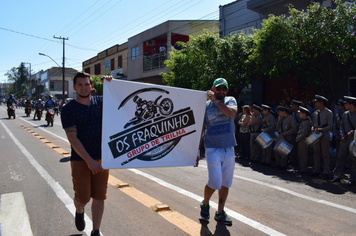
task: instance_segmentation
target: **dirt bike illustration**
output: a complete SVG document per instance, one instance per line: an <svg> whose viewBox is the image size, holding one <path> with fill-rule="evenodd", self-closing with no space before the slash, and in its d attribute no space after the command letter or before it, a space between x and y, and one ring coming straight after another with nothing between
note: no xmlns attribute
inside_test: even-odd
<svg viewBox="0 0 356 236"><path fill-rule="evenodd" d="M166 98L162 99L158 104L158 100L161 99L162 95L161 95L154 100L156 101L148 101L144 100L137 96L134 97L133 100L137 104L136 108L135 117L131 119L128 123L125 124L124 128L126 128L130 126L131 125L135 125L147 120L153 119L154 118L158 115L168 116L169 115L173 112L173 108L174 106L172 100L168 98Z"/></svg>

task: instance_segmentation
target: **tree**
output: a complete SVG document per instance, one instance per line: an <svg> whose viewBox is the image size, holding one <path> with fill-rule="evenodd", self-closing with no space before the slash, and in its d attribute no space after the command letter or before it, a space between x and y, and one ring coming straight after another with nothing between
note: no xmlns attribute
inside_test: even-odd
<svg viewBox="0 0 356 236"><path fill-rule="evenodd" d="M91 76L93 81L94 87L96 90L96 95L103 95L103 84L100 80L101 77L103 77L103 76L99 76L93 75Z"/></svg>
<svg viewBox="0 0 356 236"><path fill-rule="evenodd" d="M333 105L336 99L336 95L347 82L349 71L355 64L356 54L355 20L356 6L354 2L347 2L335 1L335 9L327 8L321 8L319 2L309 6L306 11L300 11L290 7L289 13L290 17L280 16L271 16L263 22L262 29L257 31L255 35L255 40L256 46L250 59L255 62L260 79L282 78L287 75L292 75L296 76L301 84L308 85L315 85L315 92L323 94L331 100Z"/></svg>
<svg viewBox="0 0 356 236"><path fill-rule="evenodd" d="M226 78L229 82L230 86L230 90L237 98L244 87L251 83L251 79L255 76L254 68L252 66L249 58L252 52L254 46L253 37L247 37L243 34L235 34L231 36L224 38L218 46L219 55L216 61L216 70L220 72L221 77Z"/></svg>
<svg viewBox="0 0 356 236"><path fill-rule="evenodd" d="M308 77L319 87L318 92L324 93L333 103L336 99L336 94L341 88L347 84L350 67L356 62L356 37L355 39L356 25L355 17L356 11L356 3L352 3L337 1L335 9L321 8L319 4L312 4L306 12L300 12L293 9L290 10L291 15L290 20L295 32L297 44L307 63L314 69Z"/></svg>
<svg viewBox="0 0 356 236"><path fill-rule="evenodd" d="M13 94L18 97L22 97L26 95L26 92L28 88L29 74L29 70L25 67L24 63L21 63L19 67L14 67L10 70L5 73L5 76L7 76L9 81L13 82L13 86L9 86L8 92L9 94Z"/></svg>
<svg viewBox="0 0 356 236"><path fill-rule="evenodd" d="M202 35L198 36L197 38L191 37L189 42L185 43L179 42L179 44L183 48L180 50L174 50L170 54L170 60L165 61L167 69L170 73L162 73L163 80L170 86L202 90L211 89L212 81L217 78L222 76L217 76L218 72L216 69L216 60L218 56L218 51L217 46L221 41L221 39L212 33L207 31Z"/></svg>
<svg viewBox="0 0 356 236"><path fill-rule="evenodd" d="M213 82L216 78L223 77L229 82L231 89L230 90L237 98L242 89L249 84L250 80L249 58L252 42L251 38L247 38L240 34L238 34L222 39L211 32L205 31L203 34L195 38L191 37L190 41L186 43L178 42L182 46L182 50L174 50L170 54L170 60L165 61L168 73L161 73L162 78L169 86L173 86L201 90L206 90L211 88Z"/></svg>

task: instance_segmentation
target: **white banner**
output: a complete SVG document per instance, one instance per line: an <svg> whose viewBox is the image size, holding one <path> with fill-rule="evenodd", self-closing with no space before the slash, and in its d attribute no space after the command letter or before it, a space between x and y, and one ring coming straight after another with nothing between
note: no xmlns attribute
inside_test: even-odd
<svg viewBox="0 0 356 236"><path fill-rule="evenodd" d="M194 166L196 159L203 122L207 97L206 92L149 84L117 80L113 80L110 82L104 81L104 86L102 146L102 166L107 169L122 168L158 167L177 166Z"/></svg>

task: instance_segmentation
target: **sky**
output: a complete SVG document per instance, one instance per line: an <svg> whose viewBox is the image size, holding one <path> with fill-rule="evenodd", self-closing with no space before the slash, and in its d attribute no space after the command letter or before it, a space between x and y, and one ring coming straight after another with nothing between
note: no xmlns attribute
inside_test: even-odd
<svg viewBox="0 0 356 236"><path fill-rule="evenodd" d="M236 0L49 0L0 0L0 83L6 83L8 78L4 74L12 68L20 66L23 61L26 67L31 67L31 73L36 73L41 70L45 70L62 64L63 56L63 41L54 37L66 38L65 43L65 66L82 71L82 62L95 56L100 52L114 45L126 43L129 38L168 20L219 20L219 6L228 4ZM38 55L40 52L50 57Z"/></svg>

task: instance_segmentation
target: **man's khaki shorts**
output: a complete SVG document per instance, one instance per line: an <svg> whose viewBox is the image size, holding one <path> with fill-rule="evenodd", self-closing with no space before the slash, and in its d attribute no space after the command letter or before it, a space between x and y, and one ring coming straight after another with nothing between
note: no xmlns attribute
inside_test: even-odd
<svg viewBox="0 0 356 236"><path fill-rule="evenodd" d="M93 175L86 162L84 161L71 161L73 187L75 194L75 200L82 204L85 204L89 202L91 198L98 200L105 200L107 197L107 189L109 174L109 170L105 169L101 172L97 174ZM101 160L97 161L101 164Z"/></svg>

